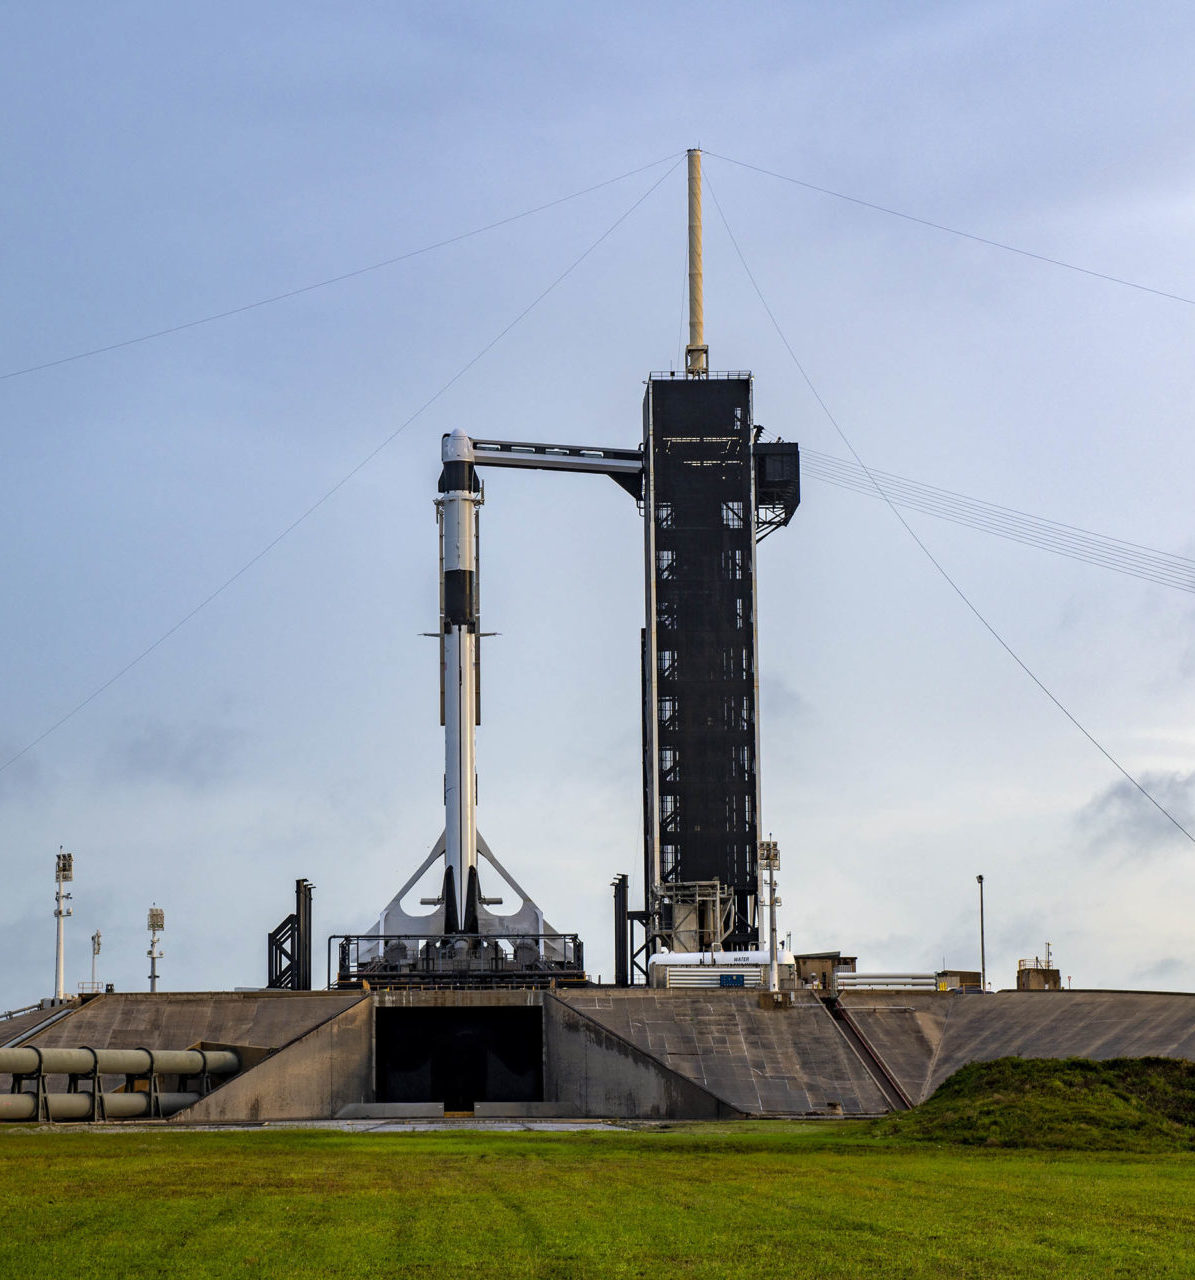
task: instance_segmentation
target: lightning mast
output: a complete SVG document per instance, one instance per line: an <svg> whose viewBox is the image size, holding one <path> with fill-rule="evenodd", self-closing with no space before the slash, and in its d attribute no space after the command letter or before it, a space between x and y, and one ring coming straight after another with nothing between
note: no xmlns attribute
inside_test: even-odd
<svg viewBox="0 0 1195 1280"><path fill-rule="evenodd" d="M690 338L686 350L686 376L691 377L708 377L708 347L704 341L702 239L701 174L701 153L699 149L691 149L687 151L688 201L688 278Z"/></svg>

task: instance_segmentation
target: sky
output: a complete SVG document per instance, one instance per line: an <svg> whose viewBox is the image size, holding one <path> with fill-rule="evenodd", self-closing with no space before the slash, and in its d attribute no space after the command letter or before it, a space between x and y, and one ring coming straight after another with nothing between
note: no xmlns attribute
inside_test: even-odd
<svg viewBox="0 0 1195 1280"><path fill-rule="evenodd" d="M758 423L812 450L1180 556L1195 557L1191 499L1195 308L1195 13L1179 3L668 4L298 3L7 6L1 16L0 538L5 549L0 612L0 1012L52 994L54 853L75 853L67 989L90 977L90 934L102 930L99 980L145 989L148 905L165 908L163 987L181 990L263 985L268 931L292 909L295 878L315 883L316 982L326 977L325 938L367 928L443 829L437 664L435 495L441 433L635 447L647 373L676 367L683 339L686 147L705 150L705 309L712 368L752 370ZM998 989L1047 944L1073 986L1195 990L1195 848L1058 708L991 634L993 630L1087 733L1190 831L1195 820L1195 596L916 513L905 514L924 551L883 503L807 476L797 518L758 553L762 825L781 844L780 924L798 950L841 949L869 972L979 967L977 874L985 875L987 976ZM559 929L581 933L592 974L612 975L610 880L624 870L642 899L638 652L642 610L642 522L628 496L603 477L493 472L482 518L483 718L479 739L480 832Z"/></svg>

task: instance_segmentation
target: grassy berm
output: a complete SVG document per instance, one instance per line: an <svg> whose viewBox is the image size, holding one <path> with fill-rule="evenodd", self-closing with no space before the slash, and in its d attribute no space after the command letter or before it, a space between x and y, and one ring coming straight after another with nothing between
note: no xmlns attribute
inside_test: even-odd
<svg viewBox="0 0 1195 1280"><path fill-rule="evenodd" d="M969 1146L1094 1151L1162 1152L1195 1150L1195 1063L1172 1059L1052 1060L1005 1058L968 1065L944 1082L930 1099L914 1110L874 1122L873 1131L878 1135Z"/></svg>

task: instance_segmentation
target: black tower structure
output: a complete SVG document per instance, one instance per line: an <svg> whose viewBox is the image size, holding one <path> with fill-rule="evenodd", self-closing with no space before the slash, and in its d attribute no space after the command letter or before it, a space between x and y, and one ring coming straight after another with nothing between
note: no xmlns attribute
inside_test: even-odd
<svg viewBox="0 0 1195 1280"><path fill-rule="evenodd" d="M687 377L653 373L644 398L644 484L646 612L643 646L645 875L649 953L656 938L674 949L747 948L758 945L756 909L759 794L755 546L760 537L789 521L800 499L797 445L762 445L753 424L751 375L738 372Z"/></svg>
<svg viewBox="0 0 1195 1280"><path fill-rule="evenodd" d="M312 891L314 886L304 878L295 881L296 908L268 936L268 989L312 990Z"/></svg>

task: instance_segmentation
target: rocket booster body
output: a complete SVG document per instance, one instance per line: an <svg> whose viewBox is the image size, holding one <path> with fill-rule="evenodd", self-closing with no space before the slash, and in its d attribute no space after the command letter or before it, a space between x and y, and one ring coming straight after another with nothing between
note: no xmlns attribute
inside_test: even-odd
<svg viewBox="0 0 1195 1280"><path fill-rule="evenodd" d="M476 725L478 721L478 656L479 632L477 542L477 508L482 500L471 439L460 429L443 436L441 495L436 504L441 528L442 670L445 741L445 803L446 815L444 899L446 933L477 931Z"/></svg>

